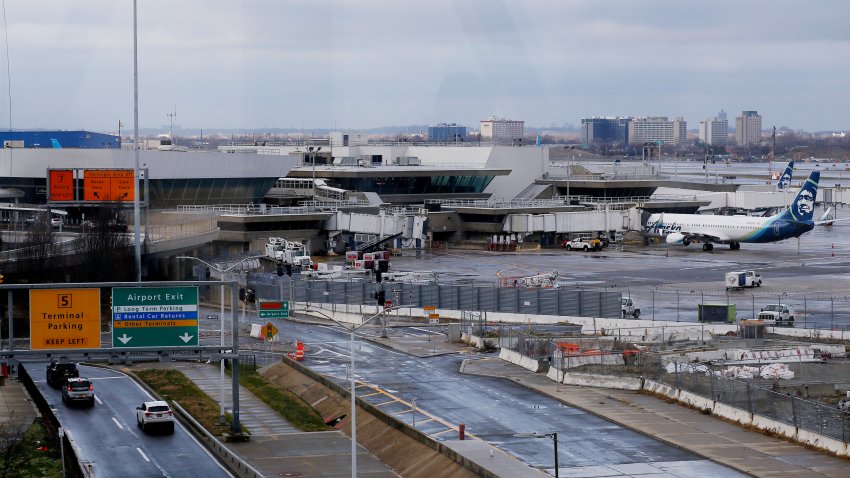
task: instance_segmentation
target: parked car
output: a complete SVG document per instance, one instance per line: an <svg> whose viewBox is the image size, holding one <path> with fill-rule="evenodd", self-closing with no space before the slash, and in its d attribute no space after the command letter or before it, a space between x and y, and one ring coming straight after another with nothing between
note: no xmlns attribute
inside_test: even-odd
<svg viewBox="0 0 850 478"><path fill-rule="evenodd" d="M50 221L52 227L60 227L62 223L62 222L61 218L57 217L52 217Z"/></svg>
<svg viewBox="0 0 850 478"><path fill-rule="evenodd" d="M166 401L151 401L143 403L136 409L137 421L138 426L145 432L154 427L163 427L168 434L174 433L174 417L173 413Z"/></svg>
<svg viewBox="0 0 850 478"><path fill-rule="evenodd" d="M80 401L86 402L90 406L94 406L95 402L94 391L92 382L86 378L78 377L72 377L65 380L62 389L62 402L68 404L75 402Z"/></svg>
<svg viewBox="0 0 850 478"><path fill-rule="evenodd" d="M64 363L52 362L47 366L46 373L46 382L51 386L64 383L65 379L75 377L79 377L79 372L75 363Z"/></svg>

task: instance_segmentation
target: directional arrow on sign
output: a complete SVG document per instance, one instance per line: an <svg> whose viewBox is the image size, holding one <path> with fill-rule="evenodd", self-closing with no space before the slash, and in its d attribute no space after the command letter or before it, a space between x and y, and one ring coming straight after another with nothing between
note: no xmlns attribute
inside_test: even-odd
<svg viewBox="0 0 850 478"><path fill-rule="evenodd" d="M186 343L188 343L194 336L187 333L182 334L184 335L178 336L178 337L184 341Z"/></svg>
<svg viewBox="0 0 850 478"><path fill-rule="evenodd" d="M117 337L118 341L119 340L124 344L126 345L132 338L131 336L127 336L127 335L125 332L122 337Z"/></svg>

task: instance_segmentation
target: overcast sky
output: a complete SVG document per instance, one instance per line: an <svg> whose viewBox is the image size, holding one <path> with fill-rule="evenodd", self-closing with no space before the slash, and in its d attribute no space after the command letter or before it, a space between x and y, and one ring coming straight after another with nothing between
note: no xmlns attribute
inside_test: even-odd
<svg viewBox="0 0 850 478"><path fill-rule="evenodd" d="M139 0L139 79L140 127L166 126L176 105L178 125L199 128L366 128L382 126L455 122L471 126L491 115L525 120L527 126L564 125L591 116L683 116L693 130L701 120L726 110L732 123L741 110L759 110L765 125L810 130L850 130L850 1L642 1L367 0L363 1L205 0ZM119 118L130 129L133 121L132 0L6 0L5 5L9 61L0 55L0 128L9 128L9 89L13 128L50 128L116 131Z"/></svg>

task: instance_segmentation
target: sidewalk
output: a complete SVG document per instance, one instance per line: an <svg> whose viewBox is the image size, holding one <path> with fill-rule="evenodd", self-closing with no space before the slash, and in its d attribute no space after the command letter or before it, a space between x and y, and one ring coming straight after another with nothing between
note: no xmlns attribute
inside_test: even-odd
<svg viewBox="0 0 850 478"><path fill-rule="evenodd" d="M351 439L339 431L315 432L301 432L246 389L240 386L240 421L250 432L251 440L247 442L224 444L265 476L271 477L284 476L315 477L350 476L351 452ZM216 402L220 396L219 367L217 363L211 364L192 362L172 362L168 363L147 363L130 366L130 370L156 367L173 368L183 373ZM358 475L370 478L399 478L397 474L364 448L358 447L357 461ZM225 411L232 412L232 381L226 376L225 385Z"/></svg>
<svg viewBox="0 0 850 478"><path fill-rule="evenodd" d="M570 405L735 469L759 477L783 478L820 477L850 477L850 462L731 424L713 417L652 396L629 391L559 385L544 375L535 373L494 357L494 358L466 359L461 367L462 373L508 379Z"/></svg>
<svg viewBox="0 0 850 478"><path fill-rule="evenodd" d="M18 426L23 426L28 427L39 415L37 409L23 386L17 379L7 378L4 383L0 388L0 422L0 427L13 429Z"/></svg>

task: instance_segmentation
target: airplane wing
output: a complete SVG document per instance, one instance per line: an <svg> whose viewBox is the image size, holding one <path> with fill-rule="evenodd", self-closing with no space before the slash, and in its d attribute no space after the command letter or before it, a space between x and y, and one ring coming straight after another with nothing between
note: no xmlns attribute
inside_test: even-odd
<svg viewBox="0 0 850 478"><path fill-rule="evenodd" d="M820 225L831 224L835 222L850 220L850 217L846 218L832 219L827 219L815 221L814 222L815 225Z"/></svg>

